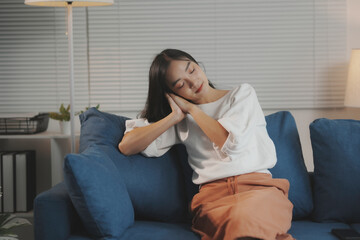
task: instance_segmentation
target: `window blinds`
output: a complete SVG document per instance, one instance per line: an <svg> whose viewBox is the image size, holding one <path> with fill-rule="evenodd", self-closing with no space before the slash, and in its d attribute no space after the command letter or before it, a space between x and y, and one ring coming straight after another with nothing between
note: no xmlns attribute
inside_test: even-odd
<svg viewBox="0 0 360 240"><path fill-rule="evenodd" d="M204 66L208 78L219 88L229 89L244 82L252 84L257 92L260 103L264 109L284 109L338 107L343 105L347 62L346 55L346 1L330 0L307 0L299 1L279 0L275 1L257 0L250 1L236 0L187 0L179 1L157 0L150 1L144 0L115 0L114 5L105 7L74 8L75 89L76 111L99 104L101 110L115 113L128 112L139 112L145 104L148 85L148 73L151 62L155 55L166 48L177 48L188 52ZM56 111L61 103L69 103L69 94L66 27L66 10L61 8L45 8L25 6L22 0L0 1L0 112Z"/></svg>

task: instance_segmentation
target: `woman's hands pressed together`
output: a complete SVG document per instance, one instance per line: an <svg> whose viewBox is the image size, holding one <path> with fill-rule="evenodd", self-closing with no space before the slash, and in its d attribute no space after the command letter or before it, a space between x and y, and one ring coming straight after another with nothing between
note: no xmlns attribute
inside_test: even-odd
<svg viewBox="0 0 360 240"><path fill-rule="evenodd" d="M190 110L193 104L183 98L171 93L169 94L165 94L166 97L172 110L172 114L175 115L179 122L185 118L187 113L189 113Z"/></svg>
<svg viewBox="0 0 360 240"><path fill-rule="evenodd" d="M190 113L191 110L195 105L187 100L174 94L170 93L171 94L168 94L173 102L182 110L185 114Z"/></svg>

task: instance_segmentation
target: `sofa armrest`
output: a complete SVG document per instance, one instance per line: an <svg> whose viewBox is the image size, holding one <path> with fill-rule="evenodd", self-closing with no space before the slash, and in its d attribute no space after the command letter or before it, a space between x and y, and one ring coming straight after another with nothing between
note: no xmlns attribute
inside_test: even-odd
<svg viewBox="0 0 360 240"><path fill-rule="evenodd" d="M44 192L40 194L35 198L34 207L34 223L35 239L40 240L62 240L67 239L73 231L81 226L81 221L76 212L69 197L66 187L64 182L58 184L49 190Z"/></svg>

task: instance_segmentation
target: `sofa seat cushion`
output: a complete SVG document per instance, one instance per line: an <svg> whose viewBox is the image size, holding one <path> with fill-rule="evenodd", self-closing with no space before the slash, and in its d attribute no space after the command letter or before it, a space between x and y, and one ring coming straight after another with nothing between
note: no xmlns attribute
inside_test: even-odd
<svg viewBox="0 0 360 240"><path fill-rule="evenodd" d="M313 151L314 161L314 212L313 214L315 221L322 222L337 221L351 223L360 223L360 207L359 207L360 193L360 121L353 120L339 119L334 120L322 118L314 121L310 126L310 134Z"/></svg>
<svg viewBox="0 0 360 240"><path fill-rule="evenodd" d="M297 127L294 119L290 112L286 111L280 111L266 116L267 130L270 137L273 141L276 149L277 158L277 162L274 168L270 169L274 179L275 178L284 178L290 181L289 200L294 204L293 213L293 219L297 220L309 216L313 208L313 203L310 180L304 161Z"/></svg>
<svg viewBox="0 0 360 240"><path fill-rule="evenodd" d="M68 154L65 159L64 168L66 186L71 200L87 231L98 239L106 237L115 238L119 237L125 229L132 225L134 221L134 210L124 182L122 180L114 164L107 154L102 150L101 146L92 145L80 154Z"/></svg>
<svg viewBox="0 0 360 240"><path fill-rule="evenodd" d="M350 228L350 226L344 223L337 222L331 223L320 223L309 221L293 221L292 224L291 228L288 233L290 233L295 239L318 240L338 240L338 238L334 236L330 231L334 228Z"/></svg>
<svg viewBox="0 0 360 240"><path fill-rule="evenodd" d="M121 237L120 240L129 240L127 239L136 240L170 240L168 239L175 240L200 240L200 236L194 233L191 229L189 224L175 224L151 221L136 221L133 226L129 227Z"/></svg>

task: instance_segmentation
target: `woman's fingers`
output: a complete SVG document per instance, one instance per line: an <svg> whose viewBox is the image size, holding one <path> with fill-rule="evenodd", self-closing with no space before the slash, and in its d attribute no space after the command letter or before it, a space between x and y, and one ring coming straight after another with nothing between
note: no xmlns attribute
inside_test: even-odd
<svg viewBox="0 0 360 240"><path fill-rule="evenodd" d="M171 108L176 107L174 106L178 107L173 98L167 93L165 95L169 103Z"/></svg>
<svg viewBox="0 0 360 240"><path fill-rule="evenodd" d="M177 109L181 110L179 106L178 105L174 100L169 94L165 93L165 95L169 103L172 110L174 111L175 110L179 110Z"/></svg>
<svg viewBox="0 0 360 240"><path fill-rule="evenodd" d="M182 115L184 114L183 110L179 106L173 98L172 96L166 93L165 95L173 112L175 112Z"/></svg>
<svg viewBox="0 0 360 240"><path fill-rule="evenodd" d="M185 99L174 94L169 93L171 94L169 94L170 96L173 100L177 106L179 106L182 111L186 113L187 113L189 108L191 104L190 102Z"/></svg>

